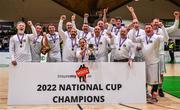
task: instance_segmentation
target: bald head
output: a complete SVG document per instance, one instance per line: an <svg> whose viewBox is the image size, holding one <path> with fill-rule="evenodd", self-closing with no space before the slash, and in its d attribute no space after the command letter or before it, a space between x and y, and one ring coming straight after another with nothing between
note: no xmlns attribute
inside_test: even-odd
<svg viewBox="0 0 180 110"><path fill-rule="evenodd" d="M139 26L139 21L137 19L133 19L132 24L133 22L133 26L135 29L139 29L140 25Z"/></svg>
<svg viewBox="0 0 180 110"><path fill-rule="evenodd" d="M128 31L129 30L125 27L122 27L120 33L121 38L126 38Z"/></svg>

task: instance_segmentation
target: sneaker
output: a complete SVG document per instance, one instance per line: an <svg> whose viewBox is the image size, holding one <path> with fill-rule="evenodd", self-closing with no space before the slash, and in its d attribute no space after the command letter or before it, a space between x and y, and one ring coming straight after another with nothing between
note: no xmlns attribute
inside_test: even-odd
<svg viewBox="0 0 180 110"><path fill-rule="evenodd" d="M154 101L153 103L152 98L148 98L146 99L147 103L152 104L154 104Z"/></svg>
<svg viewBox="0 0 180 110"><path fill-rule="evenodd" d="M152 98L152 96L148 91L146 94L146 98Z"/></svg>
<svg viewBox="0 0 180 110"><path fill-rule="evenodd" d="M156 101L152 100L152 96L148 91L146 94L146 99L147 103L152 104L156 103L154 102Z"/></svg>
<svg viewBox="0 0 180 110"><path fill-rule="evenodd" d="M152 101L156 103L157 102L158 102L157 96L154 92L152 95Z"/></svg>
<svg viewBox="0 0 180 110"><path fill-rule="evenodd" d="M160 97L164 97L164 94L162 89L160 89L159 88L158 93Z"/></svg>
<svg viewBox="0 0 180 110"><path fill-rule="evenodd" d="M147 103L152 104L154 104L158 102L159 101L155 98L147 98Z"/></svg>

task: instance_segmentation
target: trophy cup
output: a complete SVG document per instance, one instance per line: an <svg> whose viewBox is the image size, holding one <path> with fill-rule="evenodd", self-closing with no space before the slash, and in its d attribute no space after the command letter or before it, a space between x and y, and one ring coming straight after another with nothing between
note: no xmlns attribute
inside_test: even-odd
<svg viewBox="0 0 180 110"><path fill-rule="evenodd" d="M41 62L46 62L47 60L47 55L50 50L50 45L49 47L48 40L46 34L46 32L43 32L43 36L41 44Z"/></svg>

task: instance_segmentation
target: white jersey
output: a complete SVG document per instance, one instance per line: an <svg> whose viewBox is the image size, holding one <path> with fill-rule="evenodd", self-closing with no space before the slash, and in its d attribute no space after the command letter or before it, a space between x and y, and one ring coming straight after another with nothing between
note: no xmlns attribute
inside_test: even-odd
<svg viewBox="0 0 180 110"><path fill-rule="evenodd" d="M67 36L65 40L63 40L64 44L63 51L63 61L68 62L76 62L77 60L76 56L76 52L78 45L79 39L77 38L73 38L73 39L68 37Z"/></svg>
<svg viewBox="0 0 180 110"><path fill-rule="evenodd" d="M87 42L89 42L89 41L93 36L92 31L91 29L94 29L95 28L91 27L92 28L90 29L90 25L89 28L88 32L85 32L81 30L77 29L75 22L76 21L72 21L73 28L75 28L77 30L78 38L79 39L83 38L86 39ZM66 31L65 33L66 37L68 35Z"/></svg>
<svg viewBox="0 0 180 110"><path fill-rule="evenodd" d="M166 30L168 34L170 34L175 31L178 30L179 24L179 20L175 19L175 21L173 25L174 26L171 26L164 29Z"/></svg>
<svg viewBox="0 0 180 110"><path fill-rule="evenodd" d="M116 37L114 38L114 42L111 46L112 49L111 54L111 61L116 60L117 60L130 59L128 58L134 59L135 53L135 47L133 43L130 39L126 38Z"/></svg>
<svg viewBox="0 0 180 110"><path fill-rule="evenodd" d="M64 21L60 20L58 27L58 30L59 34L61 37L63 41L63 61L66 62L75 62L77 61L76 54L76 50L78 46L78 42L79 42L78 36L75 37L77 38L72 38L66 35L66 34L62 29L62 22Z"/></svg>
<svg viewBox="0 0 180 110"><path fill-rule="evenodd" d="M66 36L70 38L71 37L70 32L66 31L64 32Z"/></svg>
<svg viewBox="0 0 180 110"><path fill-rule="evenodd" d="M31 29L33 34L25 34L21 35L17 34L11 37L10 40L9 51L11 55L11 60L16 60L18 62L31 62L32 60L30 48L30 45L31 41L35 38L33 37L38 35L37 34L34 26L32 24Z"/></svg>
<svg viewBox="0 0 180 110"><path fill-rule="evenodd" d="M30 43L32 39L33 35L31 34L16 35L18 34L15 35L10 38L10 44L9 51L11 55L11 59L14 60L16 60L18 62L31 62L32 60L30 48ZM22 42L22 43L20 42L21 40Z"/></svg>
<svg viewBox="0 0 180 110"><path fill-rule="evenodd" d="M168 39L166 39L160 43L160 49L159 47L160 51L160 54L165 54L164 51L164 42L168 42L169 36L167 32L168 31L166 31L164 26L161 27L163 28L159 28L156 30L154 30L154 34L163 36L167 38Z"/></svg>
<svg viewBox="0 0 180 110"><path fill-rule="evenodd" d="M79 39L83 38L86 39L87 43L89 42L92 37L93 37L91 32L88 32L86 33L82 31L78 31L79 33L78 32Z"/></svg>
<svg viewBox="0 0 180 110"><path fill-rule="evenodd" d="M76 55L78 62L88 62L89 60L89 50L87 49L83 52L85 53L80 54L82 50L80 49L82 48L77 48L76 53Z"/></svg>
<svg viewBox="0 0 180 110"><path fill-rule="evenodd" d="M48 54L48 62L60 62L61 61L60 48L60 42L61 40L59 35L56 31L53 35L47 34L48 43L50 47L50 50Z"/></svg>
<svg viewBox="0 0 180 110"><path fill-rule="evenodd" d="M133 44L134 43L136 51L135 54L135 61L144 61L142 50L140 49L141 45L141 44L137 42L137 38L139 38L141 36L145 35L145 31L142 29L138 29L137 31L134 27L133 29L131 29L128 33L127 37L131 40L132 40Z"/></svg>
<svg viewBox="0 0 180 110"><path fill-rule="evenodd" d="M120 33L121 27L117 27L115 26L112 30L112 32L116 37L120 35Z"/></svg>
<svg viewBox="0 0 180 110"><path fill-rule="evenodd" d="M41 43L43 36L38 36L34 37L34 38L31 43L31 52L32 58L32 62L40 62L41 58Z"/></svg>
<svg viewBox="0 0 180 110"><path fill-rule="evenodd" d="M111 40L106 34L104 35L100 35L99 37L95 37L91 38L89 44L93 44L95 51L95 55L97 63L98 62L107 62L108 60L108 44L110 44Z"/></svg>
<svg viewBox="0 0 180 110"><path fill-rule="evenodd" d="M138 37L145 35L145 31L143 29L139 29L137 30L133 28L134 29L131 29L128 33L127 37L131 40L132 40L133 43L138 43L137 40Z"/></svg>
<svg viewBox="0 0 180 110"><path fill-rule="evenodd" d="M106 35L106 31L107 33L108 29L101 29L100 35L101 33L102 36ZM90 32L94 32L94 27L90 27L89 25L89 30ZM92 38L93 37L96 35L92 34Z"/></svg>
<svg viewBox="0 0 180 110"><path fill-rule="evenodd" d="M167 39L166 38L166 37L159 35L153 34L153 36L149 37L145 36L147 35L142 36L138 39L139 43L140 41L142 46L142 50L144 57L145 61L147 65L154 64L158 63L160 61L159 57L159 53L160 49L159 51L160 43L162 42Z"/></svg>

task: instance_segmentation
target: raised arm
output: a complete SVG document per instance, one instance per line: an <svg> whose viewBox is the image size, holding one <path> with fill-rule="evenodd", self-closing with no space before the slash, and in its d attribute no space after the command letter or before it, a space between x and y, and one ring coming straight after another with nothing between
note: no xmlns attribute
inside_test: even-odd
<svg viewBox="0 0 180 110"><path fill-rule="evenodd" d="M89 15L90 14L86 13L84 15L84 23L88 24L88 19Z"/></svg>
<svg viewBox="0 0 180 110"><path fill-rule="evenodd" d="M107 16L108 8L107 8L103 10L103 22L106 23L107 21Z"/></svg>
<svg viewBox="0 0 180 110"><path fill-rule="evenodd" d="M162 22L160 22L160 26L162 30L163 34L163 39L162 37L161 41L166 42L168 42L169 36L167 31L164 26Z"/></svg>
<svg viewBox="0 0 180 110"><path fill-rule="evenodd" d="M112 22L111 20L110 23L108 23L107 31L108 33L112 32L113 28L112 30L113 27Z"/></svg>
<svg viewBox="0 0 180 110"><path fill-rule="evenodd" d="M84 15L84 23L88 24L88 19L89 15L90 14L86 13ZM94 28L90 26L89 27L89 32L93 32Z"/></svg>
<svg viewBox="0 0 180 110"><path fill-rule="evenodd" d="M62 29L62 25L64 20L66 20L66 16L64 15L63 14L60 18L60 20L58 26L58 32L61 37L63 41L65 41L67 37Z"/></svg>
<svg viewBox="0 0 180 110"><path fill-rule="evenodd" d="M65 19L66 21L66 15L62 15L60 18L60 21L58 25L58 32L60 30L64 32L63 29L63 23Z"/></svg>
<svg viewBox="0 0 180 110"><path fill-rule="evenodd" d="M127 7L130 12L133 19L137 19L138 21L138 19L134 11L134 8L133 7L129 7L127 4Z"/></svg>
<svg viewBox="0 0 180 110"><path fill-rule="evenodd" d="M77 31L78 35L80 34L81 30L77 29L75 22L76 16L76 14L73 14L71 18L73 29L74 27Z"/></svg>
<svg viewBox="0 0 180 110"><path fill-rule="evenodd" d="M74 27L77 31L76 23L75 25L76 14L73 14L71 18L73 29Z"/></svg>
<svg viewBox="0 0 180 110"><path fill-rule="evenodd" d="M115 36L109 31L107 31L106 34L108 36L104 37L106 38L106 42L110 45L113 45L114 43Z"/></svg>
<svg viewBox="0 0 180 110"><path fill-rule="evenodd" d="M174 12L175 21L173 25L173 26L165 28L167 30L168 34L169 34L177 30L179 25L179 19L180 13L177 11Z"/></svg>
<svg viewBox="0 0 180 110"><path fill-rule="evenodd" d="M33 35L30 36L30 40L33 40L37 35L37 33L35 28L32 22L33 21L28 21L27 24L31 27L32 33Z"/></svg>

